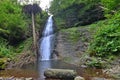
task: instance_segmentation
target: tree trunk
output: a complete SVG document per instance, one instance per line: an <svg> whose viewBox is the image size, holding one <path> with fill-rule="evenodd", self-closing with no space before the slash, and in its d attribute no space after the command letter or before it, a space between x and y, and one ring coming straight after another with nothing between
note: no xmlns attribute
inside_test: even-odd
<svg viewBox="0 0 120 80"><path fill-rule="evenodd" d="M33 37L33 43L35 54L37 51L37 46L36 35L35 24L34 19L34 15L32 11L32 25Z"/></svg>

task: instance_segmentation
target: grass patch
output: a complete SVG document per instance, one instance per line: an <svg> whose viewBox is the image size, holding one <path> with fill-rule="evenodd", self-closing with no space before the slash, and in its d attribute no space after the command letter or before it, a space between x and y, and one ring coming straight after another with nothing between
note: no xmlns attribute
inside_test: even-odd
<svg viewBox="0 0 120 80"><path fill-rule="evenodd" d="M78 41L80 37L80 31L79 33L78 28L72 27L74 28L64 29L62 30L63 34L64 32L66 36L68 41L73 42L74 43Z"/></svg>
<svg viewBox="0 0 120 80"><path fill-rule="evenodd" d="M65 57L64 56L63 61L67 62L71 62L73 60L69 57Z"/></svg>

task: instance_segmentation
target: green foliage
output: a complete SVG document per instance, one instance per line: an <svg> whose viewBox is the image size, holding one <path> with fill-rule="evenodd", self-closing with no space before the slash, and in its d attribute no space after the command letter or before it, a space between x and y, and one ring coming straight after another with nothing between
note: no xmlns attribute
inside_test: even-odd
<svg viewBox="0 0 120 80"><path fill-rule="evenodd" d="M92 20L96 20L95 21L97 20L93 19L90 21L89 20L95 15L92 15L92 13L94 10L91 9L95 9L95 13L96 12L97 12L96 10L100 8L96 7L99 3L100 5L100 0L53 0L51 4L50 11L54 16L56 18L55 20L58 27L58 29L69 28L69 27L82 25L89 24L89 22L92 22ZM99 12L102 14L102 11Z"/></svg>
<svg viewBox="0 0 120 80"><path fill-rule="evenodd" d="M120 25L119 20L120 22L120 16L119 11L118 13L114 15L111 19L109 19L107 24L100 25L102 26L100 27L99 27L94 36L94 38L90 45L90 54L95 56L102 57L108 57L110 55L119 55L120 53Z"/></svg>
<svg viewBox="0 0 120 80"><path fill-rule="evenodd" d="M101 3L107 8L111 10L115 10L119 5L120 7L120 0L101 0Z"/></svg>
<svg viewBox="0 0 120 80"><path fill-rule="evenodd" d="M12 1L10 0L1 0L0 3L0 57L12 58L22 51L23 48L21 46L17 47L15 47L19 45L16 43L18 43L22 42L28 33L26 33L30 30L27 30L28 28L26 24L28 18L25 18L22 12L22 7L15 3L17 0ZM15 46L10 46L10 44L14 45Z"/></svg>
<svg viewBox="0 0 120 80"><path fill-rule="evenodd" d="M78 41L80 36L80 34L78 30L76 29L78 28L71 28L67 29L63 29L62 32L66 33L64 34L67 35L67 40L74 43Z"/></svg>
<svg viewBox="0 0 120 80"><path fill-rule="evenodd" d="M50 12L54 14L60 13L58 12L64 10L67 8L73 5L80 4L80 3L84 3L88 5L90 4L91 5L97 4L101 1L99 0L53 0L51 3Z"/></svg>
<svg viewBox="0 0 120 80"><path fill-rule="evenodd" d="M18 45L14 47L9 45L8 44L6 40L2 38L0 38L0 58L7 58L14 59L15 56L23 52L23 51L27 51L30 50L30 49L32 45L32 38L28 38L28 39L22 42Z"/></svg>
<svg viewBox="0 0 120 80"><path fill-rule="evenodd" d="M25 41L21 42L17 47L16 45L16 49L14 51L17 53L21 53L21 52L30 50L32 45L32 37L29 38L28 37Z"/></svg>
<svg viewBox="0 0 120 80"><path fill-rule="evenodd" d="M89 60L86 64L86 65L90 67L103 68L105 67L105 62L101 60L103 59L99 58L92 57L90 62Z"/></svg>
<svg viewBox="0 0 120 80"><path fill-rule="evenodd" d="M0 35L5 38L9 41L11 42L12 40L16 41L14 40L18 41L22 39L23 38L24 38L26 27L25 28L26 23L23 16L22 15L22 11L20 6L13 3L9 0L4 0L0 1Z"/></svg>
<svg viewBox="0 0 120 80"><path fill-rule="evenodd" d="M58 27L57 28L58 30L63 29L65 28L64 24L65 26L65 20L61 19L63 18L56 17L55 19L55 23L56 23Z"/></svg>
<svg viewBox="0 0 120 80"><path fill-rule="evenodd" d="M8 45L5 39L0 38L0 56L1 58L4 57L8 58L6 57L13 58L11 57L15 55L13 52L13 50L11 46L8 46Z"/></svg>
<svg viewBox="0 0 120 80"><path fill-rule="evenodd" d="M85 1L81 0L54 0L51 2L50 11L52 14L56 14L60 12L59 11L65 10L67 8L73 5L82 3L86 3L86 1L84 0ZM87 1L88 1L89 0L87 0Z"/></svg>
<svg viewBox="0 0 120 80"><path fill-rule="evenodd" d="M7 61L8 57L10 60L14 60L16 56L20 54L21 53L29 51L31 51L32 54L32 40L33 40L31 36L32 36L31 22L31 18L32 17L28 16L22 12L22 5L21 7L18 3L17 5L17 0L0 0L0 69L4 69L6 65L5 64L4 57ZM44 12L42 12L42 15L38 14L35 15L35 17L36 31L38 35L37 36L39 35L38 30L42 29L41 28L41 24L43 25L47 16L48 15ZM40 19L41 18L43 19Z"/></svg>
<svg viewBox="0 0 120 80"><path fill-rule="evenodd" d="M5 62L7 61L3 58L0 58L0 70L3 69L5 69L6 66Z"/></svg>
<svg viewBox="0 0 120 80"><path fill-rule="evenodd" d="M42 11L41 14L36 14L35 17L35 24L37 29L35 30L39 29L39 31L44 24L45 24L46 20L48 17L48 13L44 11Z"/></svg>

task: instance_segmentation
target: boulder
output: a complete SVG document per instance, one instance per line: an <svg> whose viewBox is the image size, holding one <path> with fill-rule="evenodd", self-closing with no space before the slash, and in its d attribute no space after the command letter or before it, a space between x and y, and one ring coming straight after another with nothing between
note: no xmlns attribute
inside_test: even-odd
<svg viewBox="0 0 120 80"><path fill-rule="evenodd" d="M92 80L112 80L110 79L103 78L97 77L93 77Z"/></svg>
<svg viewBox="0 0 120 80"><path fill-rule="evenodd" d="M77 76L77 78L76 76L74 80L85 80L83 77L79 76Z"/></svg>
<svg viewBox="0 0 120 80"><path fill-rule="evenodd" d="M0 80L3 80L3 77L0 77Z"/></svg>
<svg viewBox="0 0 120 80"><path fill-rule="evenodd" d="M33 80L33 78L27 78L24 80Z"/></svg>
<svg viewBox="0 0 120 80"><path fill-rule="evenodd" d="M74 79L75 78L77 74L76 71L72 70L64 69L49 69L45 70L44 74L46 78L50 78L61 79Z"/></svg>

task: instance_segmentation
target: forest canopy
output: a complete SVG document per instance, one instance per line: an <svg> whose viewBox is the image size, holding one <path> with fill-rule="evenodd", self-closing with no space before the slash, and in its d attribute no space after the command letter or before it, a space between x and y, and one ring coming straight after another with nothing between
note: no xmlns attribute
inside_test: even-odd
<svg viewBox="0 0 120 80"><path fill-rule="evenodd" d="M25 34L26 26L25 28L26 23L24 19L22 18L25 18L21 15L23 15L22 13L22 9L19 5L15 4L10 0L1 0L0 3L0 37L1 37L5 39L9 42L18 42L25 38L24 34L25 36Z"/></svg>

